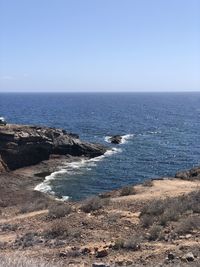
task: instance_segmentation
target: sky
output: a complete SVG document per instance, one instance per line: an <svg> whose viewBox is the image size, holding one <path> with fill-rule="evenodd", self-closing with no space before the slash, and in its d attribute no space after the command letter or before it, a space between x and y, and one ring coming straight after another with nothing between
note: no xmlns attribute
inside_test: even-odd
<svg viewBox="0 0 200 267"><path fill-rule="evenodd" d="M194 0L0 0L0 92L90 92L113 92L178 91L200 91L200 0Z"/></svg>

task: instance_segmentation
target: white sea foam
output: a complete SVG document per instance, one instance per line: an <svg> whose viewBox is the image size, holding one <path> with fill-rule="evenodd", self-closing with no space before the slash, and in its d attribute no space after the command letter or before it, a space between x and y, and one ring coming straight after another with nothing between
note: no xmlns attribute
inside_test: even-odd
<svg viewBox="0 0 200 267"><path fill-rule="evenodd" d="M160 131L149 131L146 133L153 134L160 134L162 132Z"/></svg>
<svg viewBox="0 0 200 267"><path fill-rule="evenodd" d="M128 135L124 135L123 134L121 143L123 144L127 142L128 140L133 138L134 136L134 134L126 134Z"/></svg>
<svg viewBox="0 0 200 267"><path fill-rule="evenodd" d="M52 190L51 186L50 185L50 181L55 179L58 174L68 173L67 172L67 170L63 169L56 171L45 177L45 180L41 183L37 185L34 189L34 190L55 195L55 194Z"/></svg>
<svg viewBox="0 0 200 267"><path fill-rule="evenodd" d="M124 144L128 142L128 140L132 139L134 136L134 134L128 134L120 136L122 137L121 144ZM111 136L106 136L104 140L109 143L111 143L110 140Z"/></svg>
<svg viewBox="0 0 200 267"><path fill-rule="evenodd" d="M55 198L56 200L61 201L65 201L69 200L69 196L63 196L60 198Z"/></svg>
<svg viewBox="0 0 200 267"><path fill-rule="evenodd" d="M96 162L100 161L107 157L111 156L114 154L121 152L122 150L118 148L113 148L103 153L105 154L100 156L87 160L89 159L82 159L82 160L69 163L68 163L59 170L56 171L45 177L45 180L41 183L37 185L34 189L34 190L39 191L44 193L48 193L52 195L55 195L55 192L52 190L51 183L52 180L59 179L60 175L60 174L64 174L71 175L75 173L73 172L76 172L81 169L85 169L85 170L89 171L93 168L92 167L96 166ZM57 200L64 201L68 199L70 197L66 196L62 196L62 198L56 198ZM62 180L62 175L61 178Z"/></svg>

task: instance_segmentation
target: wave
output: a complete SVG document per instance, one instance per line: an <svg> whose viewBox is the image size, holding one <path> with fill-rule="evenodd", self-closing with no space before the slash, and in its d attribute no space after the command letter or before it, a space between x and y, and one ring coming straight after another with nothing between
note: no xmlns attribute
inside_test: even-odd
<svg viewBox="0 0 200 267"><path fill-rule="evenodd" d="M141 136L152 135L157 134L161 134L162 132L158 130L159 131L147 131L143 133L137 135Z"/></svg>
<svg viewBox="0 0 200 267"><path fill-rule="evenodd" d="M149 131L146 133L153 134L160 134L162 132L160 131Z"/></svg>
<svg viewBox="0 0 200 267"><path fill-rule="evenodd" d="M45 177L45 180L41 183L37 185L34 189L34 190L39 191L44 193L48 193L54 195L55 195L55 192L53 192L51 187L50 185L50 181L55 179L58 174L62 174L67 172L67 170L63 169L56 171Z"/></svg>
<svg viewBox="0 0 200 267"><path fill-rule="evenodd" d="M120 136L122 137L121 144L124 144L128 142L128 140L132 139L135 135L133 134L128 134ZM108 143L112 143L110 141L111 136L106 136L104 140Z"/></svg>
<svg viewBox="0 0 200 267"><path fill-rule="evenodd" d="M103 155L90 159L81 159L80 161L76 161L68 163L65 164L67 165L62 166L61 169L56 171L45 177L44 181L36 186L34 190L50 194L55 196L56 195L51 186L51 181L57 179L61 178L62 180L62 174L72 175L82 169L89 171L92 170L92 167L96 166L96 162L100 161L107 157L111 156L114 154L122 152L123 151L119 148L112 148L104 153ZM65 201L69 199L69 196L63 196L60 198L61 197L55 199L62 201Z"/></svg>

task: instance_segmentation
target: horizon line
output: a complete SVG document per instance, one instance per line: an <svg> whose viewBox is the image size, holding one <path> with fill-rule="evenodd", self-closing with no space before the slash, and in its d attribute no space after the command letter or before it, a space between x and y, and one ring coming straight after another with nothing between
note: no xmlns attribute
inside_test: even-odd
<svg viewBox="0 0 200 267"><path fill-rule="evenodd" d="M75 94L80 93L116 93L114 94L121 93L200 93L200 90L195 90L191 91L187 90L179 91L179 90L177 91L94 91L96 92L92 91L0 91L0 94L20 93L23 93L27 94L32 93L40 94L50 93L54 94L58 93L62 94L73 93Z"/></svg>

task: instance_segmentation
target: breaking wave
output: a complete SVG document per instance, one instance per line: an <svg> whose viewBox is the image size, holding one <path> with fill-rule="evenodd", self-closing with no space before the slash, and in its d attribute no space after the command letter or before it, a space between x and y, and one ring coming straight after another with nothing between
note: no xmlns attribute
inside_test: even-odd
<svg viewBox="0 0 200 267"><path fill-rule="evenodd" d="M55 196L56 195L51 186L51 181L57 179L62 179L63 175L63 174L72 175L78 172L79 170L84 169L89 171L93 168L92 167L96 166L96 162L100 161L107 157L111 156L114 154L122 152L123 151L119 148L112 148L104 153L103 155L90 159L81 159L80 161L76 161L68 163L60 168L60 170L58 170L45 177L45 180L34 188L34 190L50 194ZM55 199L62 201L65 201L69 199L69 196L62 196L58 198Z"/></svg>

